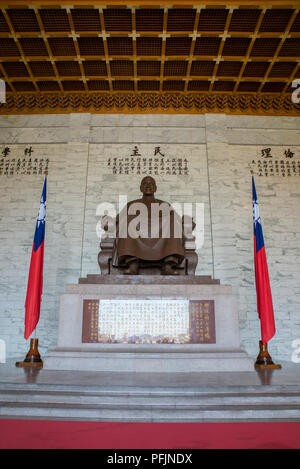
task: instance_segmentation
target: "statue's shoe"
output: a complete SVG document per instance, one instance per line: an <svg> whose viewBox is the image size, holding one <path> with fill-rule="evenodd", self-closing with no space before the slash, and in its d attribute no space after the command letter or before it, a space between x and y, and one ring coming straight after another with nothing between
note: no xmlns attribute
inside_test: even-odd
<svg viewBox="0 0 300 469"><path fill-rule="evenodd" d="M178 270L173 268L169 263L167 263L162 266L161 274L164 275L179 275L179 271Z"/></svg>
<svg viewBox="0 0 300 469"><path fill-rule="evenodd" d="M124 269L124 274L127 275L138 275L139 270L139 266L138 262L131 262L129 266L125 271Z"/></svg>

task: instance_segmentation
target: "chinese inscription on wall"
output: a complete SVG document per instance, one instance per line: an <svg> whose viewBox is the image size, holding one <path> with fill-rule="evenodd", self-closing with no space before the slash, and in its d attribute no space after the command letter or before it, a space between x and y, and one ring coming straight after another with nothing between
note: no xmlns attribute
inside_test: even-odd
<svg viewBox="0 0 300 469"><path fill-rule="evenodd" d="M107 160L107 167L113 174L118 175L178 175L187 176L189 173L188 161L186 157L175 157L168 155L158 146L153 148L153 150L150 155L146 155L136 146L128 151L128 156L120 157L109 157Z"/></svg>
<svg viewBox="0 0 300 469"><path fill-rule="evenodd" d="M27 146L23 148L22 157L19 150L17 154L10 146L5 145L1 148L0 157L0 176L28 175L39 175L47 173L49 168L49 158L41 158L36 155L36 150L33 149L32 146Z"/></svg>
<svg viewBox="0 0 300 469"><path fill-rule="evenodd" d="M281 176L283 177L300 176L300 157L299 150L294 148L270 147L260 148L257 160L252 160L251 164L251 168L257 176Z"/></svg>

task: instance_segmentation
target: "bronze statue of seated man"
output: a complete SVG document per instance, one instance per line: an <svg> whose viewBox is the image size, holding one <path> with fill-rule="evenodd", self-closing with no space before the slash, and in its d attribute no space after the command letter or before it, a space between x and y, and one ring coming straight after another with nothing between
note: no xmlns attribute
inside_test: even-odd
<svg viewBox="0 0 300 469"><path fill-rule="evenodd" d="M142 180L140 188L143 195L142 198L129 202L119 214L116 219L116 238L114 244L112 259L112 265L116 267L121 266L125 267L124 274L138 275L140 264L146 262L159 264L161 269L161 273L165 275L178 275L179 273L177 268L184 258L185 254L182 230L182 219L173 209L169 203L156 199L154 195L157 189L155 180L152 177L148 176Z"/></svg>

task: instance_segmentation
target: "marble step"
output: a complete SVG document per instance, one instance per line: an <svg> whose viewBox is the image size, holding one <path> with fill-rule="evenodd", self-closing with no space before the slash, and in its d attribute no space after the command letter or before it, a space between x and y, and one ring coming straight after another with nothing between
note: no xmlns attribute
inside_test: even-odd
<svg viewBox="0 0 300 469"><path fill-rule="evenodd" d="M300 415L300 410L299 405L295 406L254 406L250 408L246 406L221 406L210 408L206 406L195 409L183 409L179 408L163 409L161 407L148 409L144 409L136 408L132 409L115 407L106 409L97 407L69 406L65 404L53 406L51 405L33 405L25 407L23 404L18 405L14 404L10 405L1 406L0 418L54 419L73 420L83 420L120 422L124 421L129 422L190 422L213 421L292 421L299 421Z"/></svg>
<svg viewBox="0 0 300 469"><path fill-rule="evenodd" d="M182 406L191 408L200 406L231 405L279 405L287 402L291 405L300 405L300 391L297 392L251 393L244 392L236 393L229 392L215 395L213 392L209 393L192 393L182 394L167 392L149 392L149 393L125 391L121 392L116 392L112 391L108 392L64 391L35 391L11 390L8 389L4 390L0 390L0 405L10 402L29 404L31 403L36 404L40 403L51 404L63 404L67 402L68 405L101 405L105 407L112 405L117 406L140 406L146 408L150 406L175 407Z"/></svg>
<svg viewBox="0 0 300 469"><path fill-rule="evenodd" d="M253 359L240 349L232 350L223 350L207 351L197 347L200 344L181 344L180 347L173 343L170 347L159 345L155 349L147 344L142 348L139 343L137 347L126 347L127 344L106 344L97 345L97 349L83 350L76 348L69 349L57 347L55 350L49 350L44 358L44 370L59 371L83 371L106 372L117 373L115 372L144 373L146 369L148 373L192 373L216 371L231 372L238 370L241 372L248 372L253 371Z"/></svg>
<svg viewBox="0 0 300 469"><path fill-rule="evenodd" d="M231 387L221 390L215 387L208 388L204 390L186 389L185 395L182 390L167 388L145 389L134 387L118 387L104 390L100 387L35 385L23 385L1 384L0 389L0 418L33 418L120 421L155 421L159 422L168 421L208 421L221 420L232 421L253 420L300 420L300 386L278 386L274 389L267 387L254 392L252 387L244 387L243 391Z"/></svg>

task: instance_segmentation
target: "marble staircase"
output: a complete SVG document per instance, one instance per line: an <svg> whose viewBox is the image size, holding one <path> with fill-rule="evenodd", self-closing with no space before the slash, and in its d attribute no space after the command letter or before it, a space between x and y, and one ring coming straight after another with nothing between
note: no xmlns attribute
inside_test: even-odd
<svg viewBox="0 0 300 469"><path fill-rule="evenodd" d="M213 421L300 421L300 385L245 385L200 385L172 386L130 385L126 384L112 385L71 384L27 383L20 383L0 382L0 418L74 420L143 422L190 422Z"/></svg>

